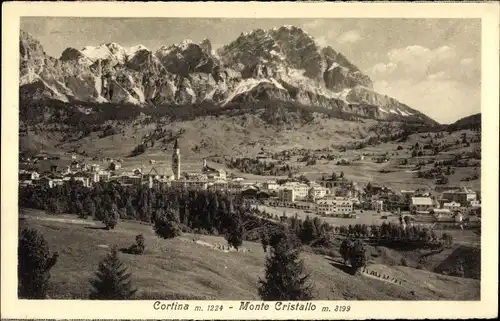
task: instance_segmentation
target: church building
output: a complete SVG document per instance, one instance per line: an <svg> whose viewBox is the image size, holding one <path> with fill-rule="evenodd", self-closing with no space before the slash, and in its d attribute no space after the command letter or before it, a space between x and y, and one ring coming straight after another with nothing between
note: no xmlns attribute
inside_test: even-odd
<svg viewBox="0 0 500 321"><path fill-rule="evenodd" d="M178 142L177 138L174 145L174 152L172 156L172 170L174 177L175 180L179 180L180 178L180 170L181 164L180 155L180 151L178 143Z"/></svg>

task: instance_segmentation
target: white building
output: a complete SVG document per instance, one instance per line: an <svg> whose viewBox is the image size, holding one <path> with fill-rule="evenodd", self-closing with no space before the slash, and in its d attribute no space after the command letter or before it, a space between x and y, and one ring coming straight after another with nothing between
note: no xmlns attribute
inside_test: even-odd
<svg viewBox="0 0 500 321"><path fill-rule="evenodd" d="M208 181L206 180L195 180L183 179L181 180L174 180L171 182L171 186L175 188L200 189L207 189L208 187Z"/></svg>
<svg viewBox="0 0 500 321"><path fill-rule="evenodd" d="M410 206L410 210L413 211L417 212L430 213L430 212L434 207L433 200L429 197L412 197Z"/></svg>
<svg viewBox="0 0 500 321"><path fill-rule="evenodd" d="M218 180L208 183L208 187L212 189L219 190L227 190L228 188L228 182L224 180Z"/></svg>
<svg viewBox="0 0 500 321"><path fill-rule="evenodd" d="M373 200L371 204L373 210L378 211L384 211L384 204L383 200Z"/></svg>
<svg viewBox="0 0 500 321"><path fill-rule="evenodd" d="M451 202L457 202L461 204L463 206L465 206L472 201L476 200L477 198L477 194L473 191L465 187L462 187L464 188L453 190L449 190L442 193L442 198L447 200Z"/></svg>
<svg viewBox="0 0 500 321"><path fill-rule="evenodd" d="M230 193L234 194L238 194L242 191L244 187L247 187L241 181L237 181L233 180L234 181L228 182L227 188Z"/></svg>
<svg viewBox="0 0 500 321"><path fill-rule="evenodd" d="M352 201L346 198L338 197L339 198L318 200L316 204L316 211L318 215L346 214L352 213L353 207Z"/></svg>
<svg viewBox="0 0 500 321"><path fill-rule="evenodd" d="M410 196L410 197L414 195L417 192L414 190L401 190L400 193L404 196Z"/></svg>
<svg viewBox="0 0 500 321"><path fill-rule="evenodd" d="M142 182L142 175L137 175L133 173L129 173L127 174L123 174L119 176L117 180L122 184L125 185L140 185Z"/></svg>
<svg viewBox="0 0 500 321"><path fill-rule="evenodd" d="M481 207L481 205L480 201L476 200L472 200L474 201L470 201L470 206L473 207Z"/></svg>
<svg viewBox="0 0 500 321"><path fill-rule="evenodd" d="M446 209L450 210L452 212L456 211L460 211L461 205L460 203L456 202L448 202L443 204L443 208Z"/></svg>
<svg viewBox="0 0 500 321"><path fill-rule="evenodd" d="M280 186L276 181L270 180L263 183L262 184L262 188L271 191L278 190Z"/></svg>
<svg viewBox="0 0 500 321"><path fill-rule="evenodd" d="M19 173L19 181L21 181L36 180L40 178L39 172L33 171L20 170Z"/></svg>
<svg viewBox="0 0 500 321"><path fill-rule="evenodd" d="M294 190L295 198L298 200L303 200L308 198L309 192L309 187L307 184L296 182L287 182L281 186L281 189L292 189Z"/></svg>
<svg viewBox="0 0 500 321"><path fill-rule="evenodd" d="M319 184L315 183L316 182L311 182L309 185L310 189L309 190L309 194L310 198L314 200L324 198L327 194L327 189Z"/></svg>
<svg viewBox="0 0 500 321"><path fill-rule="evenodd" d="M224 169L219 169L213 168L207 165L207 163L206 159L203 159L202 172L206 174L207 175L209 179L220 180L226 180L227 178L226 171L222 170Z"/></svg>

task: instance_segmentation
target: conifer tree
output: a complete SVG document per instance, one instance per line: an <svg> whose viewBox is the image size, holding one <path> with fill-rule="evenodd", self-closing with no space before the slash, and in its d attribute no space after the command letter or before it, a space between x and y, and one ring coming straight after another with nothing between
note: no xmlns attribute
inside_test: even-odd
<svg viewBox="0 0 500 321"><path fill-rule="evenodd" d="M126 300L131 298L136 293L137 289L134 289L130 279L131 275L118 257L118 251L116 245L99 264L98 270L95 274L96 278L91 280L90 282L93 288L90 294L90 299L97 300Z"/></svg>
<svg viewBox="0 0 500 321"><path fill-rule="evenodd" d="M271 252L266 261L265 280L260 279L259 294L263 300L277 301L284 300L311 300L313 288L309 283L309 275L304 273L304 263L299 257L300 249L294 241L292 235L287 231L280 233L275 233L271 238Z"/></svg>
<svg viewBox="0 0 500 321"><path fill-rule="evenodd" d="M116 204L112 203L104 212L104 216L102 220L102 221L105 225L107 230L114 229L118 222L119 216L119 212L117 207Z"/></svg>
<svg viewBox="0 0 500 321"><path fill-rule="evenodd" d="M79 218L86 218L86 216L83 208L83 204L77 199L74 204L74 209Z"/></svg>
<svg viewBox="0 0 500 321"><path fill-rule="evenodd" d="M350 254L350 260L353 271L353 273L357 272L361 267L365 266L367 262L366 255L366 250L364 245L360 240L356 240L356 241L353 245L353 247Z"/></svg>
<svg viewBox="0 0 500 321"><path fill-rule="evenodd" d="M241 246L243 242L244 228L240 215L238 214L233 213L231 217L231 219L229 229L225 237L228 243L233 246L237 249Z"/></svg>
<svg viewBox="0 0 500 321"><path fill-rule="evenodd" d="M302 228L300 231L300 238L303 244L308 244L318 237L313 223L309 216L306 216L306 218L303 223Z"/></svg>
<svg viewBox="0 0 500 321"><path fill-rule="evenodd" d="M264 252L267 252L267 250L269 243L269 232L267 228L265 227L263 227L260 232L260 238L261 242Z"/></svg>
<svg viewBox="0 0 500 321"><path fill-rule="evenodd" d="M345 263L350 260L350 256L351 250L354 244L352 240L348 239L345 239L341 244L339 252L342 256L343 260L344 258Z"/></svg>
<svg viewBox="0 0 500 321"><path fill-rule="evenodd" d="M130 218L136 219L136 211L130 199L127 199L125 207L126 209L126 215L129 219Z"/></svg>
<svg viewBox="0 0 500 321"><path fill-rule="evenodd" d="M33 229L23 229L19 235L18 244L18 296L22 299L45 299L50 277L50 269L55 265L58 255L57 251L49 258L49 247L42 234Z"/></svg>

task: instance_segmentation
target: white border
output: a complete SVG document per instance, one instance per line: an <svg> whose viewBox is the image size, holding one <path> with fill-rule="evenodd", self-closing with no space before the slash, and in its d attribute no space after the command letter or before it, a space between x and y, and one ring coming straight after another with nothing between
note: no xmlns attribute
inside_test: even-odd
<svg viewBox="0 0 500 321"><path fill-rule="evenodd" d="M159 3L79 2L8 2L2 4L2 174L1 214L2 218L1 273L1 318L124 319L319 319L440 318L484 318L497 316L498 228L498 177L499 61L499 3L275 3ZM152 307L154 301L107 302L46 300L42 301L17 301L17 246L17 197L18 139L19 20L20 16L137 17L197 17L298 18L482 18L482 116L483 128L482 193L483 205L481 301L466 302L420 301L314 301L318 307L351 304L350 313L335 314L303 312L280 313L268 311L243 312L238 310L239 301L212 301L226 305L223 312L207 312L155 311ZM211 301L189 301L190 305L207 305ZM231 311L229 305L235 306Z"/></svg>

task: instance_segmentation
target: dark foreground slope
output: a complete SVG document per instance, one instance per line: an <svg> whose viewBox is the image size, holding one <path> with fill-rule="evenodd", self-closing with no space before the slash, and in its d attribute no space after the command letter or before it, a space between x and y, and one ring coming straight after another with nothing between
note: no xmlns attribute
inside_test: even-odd
<svg viewBox="0 0 500 321"><path fill-rule="evenodd" d="M257 289L259 277L263 277L265 255L260 244L247 242L242 245L248 252L232 252L226 253L210 248L206 244L225 243L223 237L185 235L171 240L161 240L154 235L150 226L133 223L120 222L115 231L100 230L101 224L90 221L83 222L70 216L49 217L38 211L28 211L27 219L21 221L21 225L37 228L44 235L52 250L60 253L58 262L52 270L50 296L58 299L81 298L87 297L89 289L88 281L97 267L98 262L106 253L109 246L127 247L133 243L136 235L142 233L146 239L146 253L140 256L121 254L122 259L131 269L133 282L139 290L139 297L145 298L170 299L178 298L191 299L258 299ZM346 273L339 267L341 264L316 254L304 253L306 267L310 272L317 291L315 299L338 300L479 300L479 281L470 279L452 277L401 266L391 267L375 263L371 268L393 276L404 281L402 286L363 276L354 276ZM193 242L193 238L199 238L198 243Z"/></svg>

